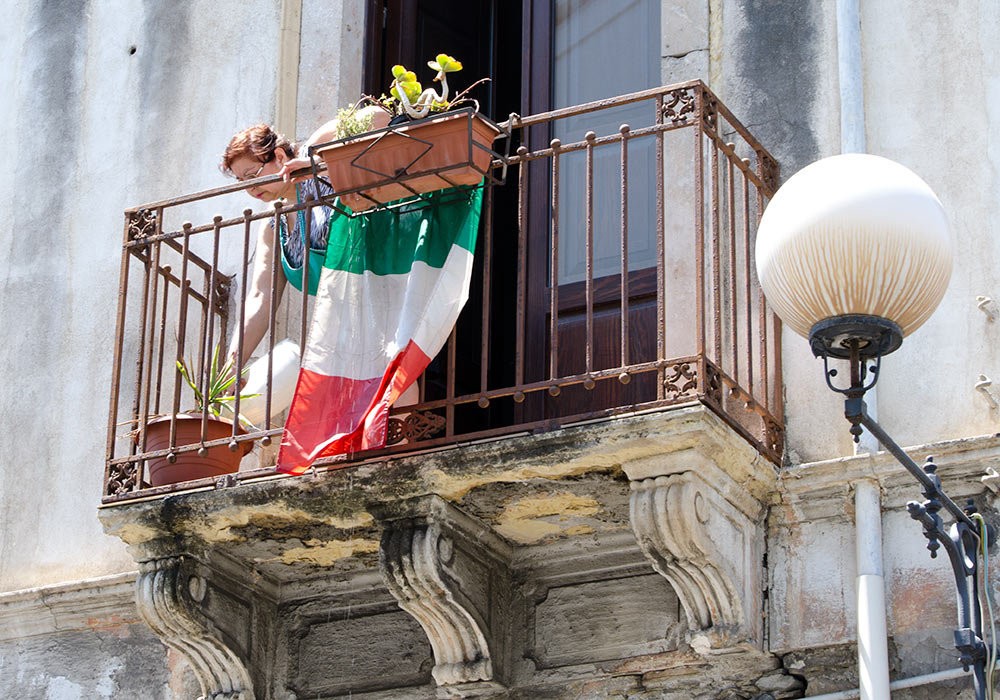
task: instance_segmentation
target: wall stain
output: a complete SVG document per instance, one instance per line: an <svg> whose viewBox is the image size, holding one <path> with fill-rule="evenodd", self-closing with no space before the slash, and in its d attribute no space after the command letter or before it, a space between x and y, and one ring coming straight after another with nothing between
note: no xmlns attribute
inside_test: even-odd
<svg viewBox="0 0 1000 700"><path fill-rule="evenodd" d="M818 104L820 83L831 68L822 64L823 29L821 25L825 10L820 0L723 0L723 45L721 56L723 78L720 97L743 123L755 125L752 132L778 161L784 179L821 156L812 118Z"/></svg>

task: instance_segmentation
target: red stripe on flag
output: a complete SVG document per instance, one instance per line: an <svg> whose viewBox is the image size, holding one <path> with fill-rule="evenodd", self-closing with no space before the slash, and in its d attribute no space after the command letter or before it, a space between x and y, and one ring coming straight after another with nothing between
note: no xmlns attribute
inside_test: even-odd
<svg viewBox="0 0 1000 700"><path fill-rule="evenodd" d="M276 470L293 474L302 474L313 461L321 457L384 447L386 441L388 412L391 405L424 371L431 359L411 340L389 365L382 377L360 380L329 376L302 368L284 432Z"/></svg>

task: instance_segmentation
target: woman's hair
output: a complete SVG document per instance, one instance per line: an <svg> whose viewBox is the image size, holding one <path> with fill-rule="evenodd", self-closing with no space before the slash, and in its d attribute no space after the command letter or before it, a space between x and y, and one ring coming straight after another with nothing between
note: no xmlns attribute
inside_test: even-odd
<svg viewBox="0 0 1000 700"><path fill-rule="evenodd" d="M292 142L267 124L259 124L243 130L234 135L224 152L220 166L224 173L232 175L231 167L233 162L242 156L247 156L261 163L265 163L272 159L277 149L282 149L289 158L294 157L295 153Z"/></svg>

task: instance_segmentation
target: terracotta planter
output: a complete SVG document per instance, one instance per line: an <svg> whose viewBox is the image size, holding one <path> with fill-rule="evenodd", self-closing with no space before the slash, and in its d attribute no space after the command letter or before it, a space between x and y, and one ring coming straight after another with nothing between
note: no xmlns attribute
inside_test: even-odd
<svg viewBox="0 0 1000 700"><path fill-rule="evenodd" d="M453 186L478 184L488 172L492 157L492 142L502 132L496 125L471 111L458 111L424 119L405 123L319 147L316 152L326 161L328 175L343 203L356 212L367 210L379 204Z"/></svg>
<svg viewBox="0 0 1000 700"><path fill-rule="evenodd" d="M209 448L205 457L199 456L197 450L177 453L175 463L170 463L165 456L149 459L147 463L150 483L152 487L233 473L237 471L241 460L252 448L252 442L240 442L240 449L233 453L226 444ZM195 414L177 414L175 445L198 444L201 440L201 413ZM170 416L164 416L150 421L146 428L146 451L154 451L169 448ZM208 416L206 441L230 437L232 433L232 421ZM246 432L239 426L236 433L241 434Z"/></svg>

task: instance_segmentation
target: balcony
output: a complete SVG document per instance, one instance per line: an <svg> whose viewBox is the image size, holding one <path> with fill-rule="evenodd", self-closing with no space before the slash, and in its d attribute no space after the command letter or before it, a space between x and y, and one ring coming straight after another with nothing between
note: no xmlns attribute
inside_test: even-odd
<svg viewBox="0 0 1000 700"><path fill-rule="evenodd" d="M313 471L294 478L274 471L281 415L244 434L149 450L142 428L155 416L175 413L192 399L174 366L188 356L201 372L215 344L240 332L254 222L276 214L243 210L250 181L137 207L126 212L102 519L105 530L126 542L141 567L136 592L140 614L161 638L193 664L206 696L252 689L257 697L432 697L498 696L559 697L551 688L588 682L595 696L609 696L632 675L643 688L696 687L702 676L744 684L776 672L765 646L764 532L783 444L780 327L757 286L751 250L761 212L777 186L778 165L699 80L501 122L509 142L490 166L498 183L486 189L471 295L447 345L421 378L419 404L391 410L396 440L383 449L319 461ZM237 475L150 487L145 464L152 458L228 445L253 444ZM287 336L304 344L310 309L301 294L289 293L269 327L261 352ZM588 606L603 609L615 624L576 624Z"/></svg>
<svg viewBox="0 0 1000 700"><path fill-rule="evenodd" d="M777 166L771 157L702 84L689 82L501 123L514 149L507 158L494 159L492 172L505 175L506 184L487 187L471 297L445 349L420 380L420 404L394 411L387 448L348 456L346 462L361 462L508 435L541 432L592 420L698 404L708 407L773 463L780 462L782 445L779 321L766 307L755 279L752 250L757 221L777 182ZM281 439L281 421L268 418L248 433L148 450L143 437L148 420L192 404L175 362L190 357L200 377L215 345L238 329L252 249L251 226L273 212L216 215L210 223L181 224L184 216L241 204L232 197L254 182L235 184L138 207L126 211L103 502L111 503L214 485L213 479L149 488L143 465L151 458L245 441L258 446L234 478L236 482L274 476L272 441ZM305 344L309 308L289 299L290 311L272 322L261 352L286 336ZM316 468L342 467L344 457L317 462ZM285 212L317 205L309 201Z"/></svg>

